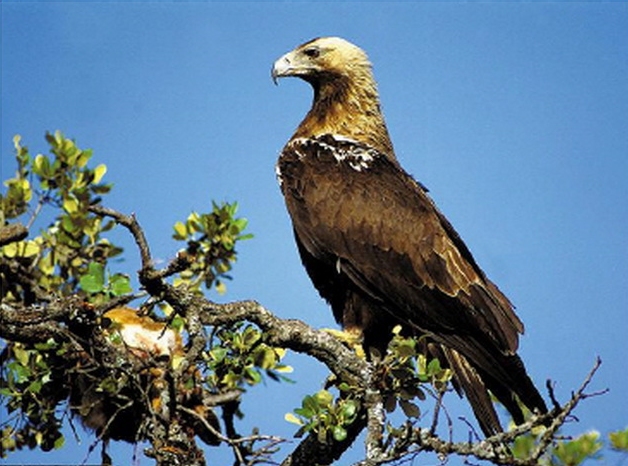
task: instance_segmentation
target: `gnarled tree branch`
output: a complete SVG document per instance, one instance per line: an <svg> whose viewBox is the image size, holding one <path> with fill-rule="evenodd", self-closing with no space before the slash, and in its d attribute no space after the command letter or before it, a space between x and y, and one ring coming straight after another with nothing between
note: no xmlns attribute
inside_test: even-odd
<svg viewBox="0 0 628 466"><path fill-rule="evenodd" d="M25 226L18 222L18 223L11 224L0 226L0 246L2 246L13 243L13 242L20 241L26 238L28 234L28 230Z"/></svg>
<svg viewBox="0 0 628 466"><path fill-rule="evenodd" d="M207 342L206 327L230 326L243 321L253 323L262 330L265 343L271 346L285 348L314 357L328 368L339 380L347 382L355 391L354 395L359 404L359 411L353 423L346 427L347 433L345 440L323 442L314 434L307 435L282 462L282 466L303 466L312 464L314 458L318 464L331 464L343 454L363 430L367 428L367 448L365 460L356 465L371 466L393 462L421 452L434 452L441 455L471 456L498 464L529 466L537 463L556 437L557 431L581 400L589 396L584 392L599 365L599 360L580 388L567 403L546 416L534 416L527 422L506 433L498 434L477 443L458 443L443 440L434 433L434 428L419 428L409 423L391 441L383 442L385 413L372 366L327 332L315 329L300 320L280 318L254 300L217 304L184 287L172 285L165 279L187 267L189 259L182 253L163 269L155 269L146 237L136 218L101 206L90 206L91 213L112 218L131 233L140 252L141 268L138 274L141 285L152 298L166 302L180 315L185 316L189 339L185 360L176 370L176 378L199 359ZM0 336L10 341L25 342L43 342L52 337L72 341L69 323L83 312L86 305L80 296L56 297L42 292L39 301L46 305L0 305ZM184 435L177 423L159 423L158 428L147 434L153 446L146 454L157 459L158 464L204 464L203 455L194 442ZM548 427L530 458L522 459L514 458L504 445L542 424ZM214 432L217 438L231 445L236 453L238 465L245 463L238 447L247 439L237 439ZM215 404L230 403L240 393L216 394ZM211 431L214 427L187 407L181 410L197 418ZM116 306L136 296L121 297ZM259 436L275 445L277 438ZM107 309L96 309L94 315L100 315Z"/></svg>

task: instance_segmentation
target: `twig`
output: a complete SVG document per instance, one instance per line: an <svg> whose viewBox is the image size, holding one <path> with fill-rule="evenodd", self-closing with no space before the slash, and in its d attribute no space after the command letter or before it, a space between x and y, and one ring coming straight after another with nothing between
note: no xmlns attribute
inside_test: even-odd
<svg viewBox="0 0 628 466"><path fill-rule="evenodd" d="M554 416L548 429L543 434L535 451L532 456L533 460L538 460L547 449L558 429L562 426L566 419L575 408L580 401L588 397L584 392L599 368L601 364L601 358L598 356L592 368L579 389L573 394L571 398L561 409L559 413L552 413Z"/></svg>
<svg viewBox="0 0 628 466"><path fill-rule="evenodd" d="M55 297L39 285L37 280L33 278L32 274L21 262L14 260L7 260L7 258L4 258L0 266L5 277L9 283L18 284L22 287L26 295L31 295L35 298L34 301L39 302L51 302Z"/></svg>
<svg viewBox="0 0 628 466"><path fill-rule="evenodd" d="M203 425L210 433L221 441L232 447L237 460L237 464L241 465L250 464L245 462L245 458L241 450L241 445L248 442L253 443L257 441L263 441L270 442L271 445L276 445L280 443L286 442L286 440L280 437L267 435L252 435L247 437L233 438L224 435L210 424L205 418L195 411L186 407L182 406L179 409L192 416L203 424ZM250 454L255 455L256 452L251 451Z"/></svg>
<svg viewBox="0 0 628 466"><path fill-rule="evenodd" d="M152 267L152 260L149 246L143 231L133 214L128 216L109 208L98 205L93 205L88 207L88 210L98 215L110 217L129 230L133 237L139 250L143 270L144 269L148 269Z"/></svg>

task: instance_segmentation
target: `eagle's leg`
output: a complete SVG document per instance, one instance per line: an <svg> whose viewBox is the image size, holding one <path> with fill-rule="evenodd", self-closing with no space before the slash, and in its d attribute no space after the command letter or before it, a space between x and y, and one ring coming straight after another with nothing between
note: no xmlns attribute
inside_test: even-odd
<svg viewBox="0 0 628 466"><path fill-rule="evenodd" d="M326 328L321 329L338 339L344 344L355 352L357 356L363 359L366 359L366 353L363 344L363 333L361 329L356 327L348 327L343 330Z"/></svg>

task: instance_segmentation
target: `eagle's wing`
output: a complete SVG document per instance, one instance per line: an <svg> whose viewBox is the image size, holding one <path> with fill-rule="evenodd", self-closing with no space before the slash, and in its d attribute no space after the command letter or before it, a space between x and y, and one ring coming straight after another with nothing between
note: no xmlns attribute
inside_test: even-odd
<svg viewBox="0 0 628 466"><path fill-rule="evenodd" d="M505 353L515 353L519 334L524 329L509 301L485 276L458 235L437 209L422 187L393 162L381 154L360 144L326 135L318 138L292 141L283 151L279 164L282 187L299 241L311 255L322 261L334 261L337 271L345 274L366 294L383 303L403 321L425 331L456 335L471 335L490 342Z"/></svg>

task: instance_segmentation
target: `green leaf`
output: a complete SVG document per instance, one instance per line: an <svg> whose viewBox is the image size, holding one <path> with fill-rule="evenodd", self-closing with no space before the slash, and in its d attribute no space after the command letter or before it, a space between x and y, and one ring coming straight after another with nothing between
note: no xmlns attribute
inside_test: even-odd
<svg viewBox="0 0 628 466"><path fill-rule="evenodd" d="M54 442L54 449L59 449L63 447L65 442L65 439L63 435L60 435Z"/></svg>
<svg viewBox="0 0 628 466"><path fill-rule="evenodd" d="M77 199L73 197L68 197L63 200L63 208L67 213L71 215L77 213L79 209L79 203Z"/></svg>
<svg viewBox="0 0 628 466"><path fill-rule="evenodd" d="M430 375L436 375L441 369L440 363L438 359L434 358L428 364L427 369L427 373Z"/></svg>
<svg viewBox="0 0 628 466"><path fill-rule="evenodd" d="M294 368L291 366L289 365L279 364L273 368L274 371L282 373L292 373L294 372ZM285 377L284 380L286 380Z"/></svg>
<svg viewBox="0 0 628 466"><path fill-rule="evenodd" d="M535 446L535 439L533 435L524 435L516 437L516 438L512 447L512 451L514 456L521 459L528 458L533 450Z"/></svg>
<svg viewBox="0 0 628 466"><path fill-rule="evenodd" d="M322 407L326 407L331 406L331 405L333 401L333 396L329 391L325 390L321 390L315 394L314 397L318 405Z"/></svg>
<svg viewBox="0 0 628 466"><path fill-rule="evenodd" d="M284 419L288 422L301 426L304 424L302 420L294 415L293 413L286 413L284 417Z"/></svg>
<svg viewBox="0 0 628 466"><path fill-rule="evenodd" d="M79 151L76 153L72 152L75 157L75 160L71 161L72 165L76 165L77 167L82 168L87 164L92 155L92 151L90 150L86 150L84 151Z"/></svg>
<svg viewBox="0 0 628 466"><path fill-rule="evenodd" d="M174 227L173 227L175 232L173 236L174 239L181 240L185 240L187 237L188 233L187 228L185 224L179 221L175 223Z"/></svg>
<svg viewBox="0 0 628 466"><path fill-rule="evenodd" d="M225 348L219 346L212 349L209 353L210 356L214 361L219 362L223 361L227 355L229 351Z"/></svg>
<svg viewBox="0 0 628 466"><path fill-rule="evenodd" d="M180 316L181 315L176 315L171 321L170 327L171 325L171 327L179 332L183 331L183 330L185 326L185 319Z"/></svg>
<svg viewBox="0 0 628 466"><path fill-rule="evenodd" d="M69 215L64 215L61 219L61 225L64 230L69 233L75 233L79 230L78 229L77 225L74 223L73 218Z"/></svg>
<svg viewBox="0 0 628 466"><path fill-rule="evenodd" d="M223 295L225 294L227 289L226 285L223 281L217 280L216 279L215 288L218 293L218 294Z"/></svg>
<svg viewBox="0 0 628 466"><path fill-rule="evenodd" d="M41 248L39 244L33 240L27 241L22 241L6 245L2 249L3 254L7 257L21 257L26 258L36 256L40 252Z"/></svg>
<svg viewBox="0 0 628 466"><path fill-rule="evenodd" d="M593 431L582 435L571 441L559 443L554 450L554 456L565 465L572 466L576 466L582 463L587 459L594 458L596 454L602 447L598 432Z"/></svg>
<svg viewBox="0 0 628 466"><path fill-rule="evenodd" d="M626 452L628 452L628 428L622 431L613 432L609 433L609 437L611 442L611 447L616 450Z"/></svg>
<svg viewBox="0 0 628 466"><path fill-rule="evenodd" d="M33 164L33 173L42 177L42 178L46 178L51 177L52 173L50 161L47 156L42 154L38 154L35 158Z"/></svg>
<svg viewBox="0 0 628 466"><path fill-rule="evenodd" d="M347 437L347 431L341 426L334 426L333 431L333 437L336 441L340 442L344 441Z"/></svg>
<svg viewBox="0 0 628 466"><path fill-rule="evenodd" d="M91 262L88 267L88 272L80 278L79 283L81 289L88 293L98 293L103 291L104 287L105 280L104 267L100 264L95 262Z"/></svg>
<svg viewBox="0 0 628 466"><path fill-rule="evenodd" d="M238 218L233 221L233 226L237 229L236 234L242 231L246 228L248 224L248 220L245 218Z"/></svg>
<svg viewBox="0 0 628 466"><path fill-rule="evenodd" d="M107 172L107 168L105 164L100 164L94 169L94 173L93 184L98 184L106 173ZM87 151L83 152L86 153Z"/></svg>
<svg viewBox="0 0 628 466"><path fill-rule="evenodd" d="M303 412L295 410L298 414L302 415L305 417L311 417L316 412L320 410L319 404L314 396L310 395L306 395L302 401L302 408L300 408Z"/></svg>
<svg viewBox="0 0 628 466"><path fill-rule="evenodd" d="M411 417L418 418L420 415L420 411L419 407L415 404L406 400L400 400L399 403L404 413L407 417Z"/></svg>
<svg viewBox="0 0 628 466"><path fill-rule="evenodd" d="M259 384L262 380L262 376L259 372L258 370L253 367L251 367L246 369L246 374L248 381L251 385Z"/></svg>
<svg viewBox="0 0 628 466"><path fill-rule="evenodd" d="M116 274L110 277L109 284L111 294L115 296L119 296L127 294L133 292L130 284L130 280L128 276L121 274Z"/></svg>
<svg viewBox="0 0 628 466"><path fill-rule="evenodd" d="M30 369L26 366L22 365L17 365L13 367L15 375L16 381L16 382L21 384L22 383L26 382L32 375L32 373Z"/></svg>
<svg viewBox="0 0 628 466"><path fill-rule="evenodd" d="M343 392L349 392L351 389L351 387L348 383L343 381L338 385L338 389Z"/></svg>
<svg viewBox="0 0 628 466"><path fill-rule="evenodd" d="M43 385L41 380L37 379L33 381L32 381L30 385L28 386L27 391L37 394L40 392Z"/></svg>
<svg viewBox="0 0 628 466"><path fill-rule="evenodd" d="M250 347L259 341L261 337L260 333L256 329L252 327L248 327L243 333L242 338L244 347Z"/></svg>
<svg viewBox="0 0 628 466"><path fill-rule="evenodd" d="M51 337L45 342L43 342L35 343L35 349L42 351L49 350L57 347L57 342Z"/></svg>
<svg viewBox="0 0 628 466"><path fill-rule="evenodd" d="M300 408L296 408L294 411L297 415L301 416L307 419L311 419L314 415L315 414L314 410L308 407L302 407Z"/></svg>
<svg viewBox="0 0 628 466"><path fill-rule="evenodd" d="M342 415L345 420L345 424L352 422L357 413L357 403L352 400L346 400L342 405L342 412L341 410Z"/></svg>
<svg viewBox="0 0 628 466"><path fill-rule="evenodd" d="M264 345L259 347L257 351L254 353L255 361L255 365L263 369L271 369L276 365L277 361L275 351L271 348Z"/></svg>
<svg viewBox="0 0 628 466"><path fill-rule="evenodd" d="M22 345L15 345L13 349L13 353L16 361L17 361L23 366L27 366L30 358L30 351L25 349Z"/></svg>

